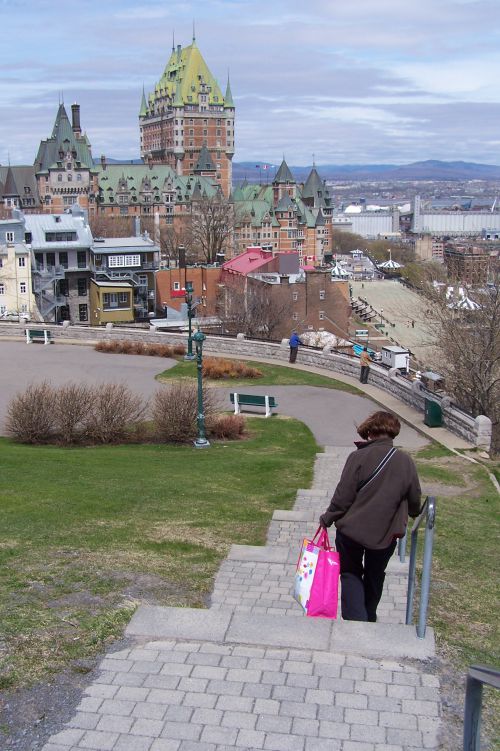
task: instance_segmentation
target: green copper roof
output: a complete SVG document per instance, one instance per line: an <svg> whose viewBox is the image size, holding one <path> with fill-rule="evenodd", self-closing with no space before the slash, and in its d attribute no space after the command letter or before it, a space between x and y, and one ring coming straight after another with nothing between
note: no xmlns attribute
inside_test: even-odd
<svg viewBox="0 0 500 751"><path fill-rule="evenodd" d="M215 172L215 167L210 154L206 145L204 143L201 149L198 160L193 172L196 173L204 171L211 171Z"/></svg>
<svg viewBox="0 0 500 751"><path fill-rule="evenodd" d="M139 116L144 118L147 114L147 104L145 94L144 87L143 85L141 104Z"/></svg>
<svg viewBox="0 0 500 751"><path fill-rule="evenodd" d="M178 176L172 168L166 165L153 165L151 169L147 164L110 163L106 165L105 169L100 165L95 167L98 173L99 195L104 203L117 203L116 193L123 192L128 192L132 198L137 198L137 202L141 203L141 194L148 193L161 197L164 192L174 193L176 202L181 203L189 202L197 195L214 195L216 191L209 178L200 176ZM133 199L129 203L134 204Z"/></svg>
<svg viewBox="0 0 500 751"><path fill-rule="evenodd" d="M277 184L282 183L295 183L295 180L291 172L286 163L284 158L279 169L273 181L273 183Z"/></svg>
<svg viewBox="0 0 500 751"><path fill-rule="evenodd" d="M178 47L173 49L163 73L153 91L149 94L148 101L150 108L156 100L168 97L174 106L183 106L191 103L196 105L199 101L199 94L206 94L208 105L224 105L224 98L216 80L208 68L194 40L192 44L184 48Z"/></svg>
<svg viewBox="0 0 500 751"><path fill-rule="evenodd" d="M234 108L234 103L231 90L229 78L229 74L228 76L224 104L224 109Z"/></svg>
<svg viewBox="0 0 500 751"><path fill-rule="evenodd" d="M60 167L68 152L72 153L73 158L83 166L94 171L94 165L89 142L86 135L75 135L63 104L60 103L50 138L41 141L34 166L37 173Z"/></svg>

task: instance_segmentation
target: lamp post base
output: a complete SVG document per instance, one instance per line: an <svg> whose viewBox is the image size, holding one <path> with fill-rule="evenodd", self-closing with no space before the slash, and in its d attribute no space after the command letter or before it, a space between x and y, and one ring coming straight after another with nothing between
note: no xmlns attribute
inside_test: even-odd
<svg viewBox="0 0 500 751"><path fill-rule="evenodd" d="M210 442L206 439L201 438L197 438L194 442L195 449L196 448L205 448L210 447Z"/></svg>
<svg viewBox="0 0 500 751"><path fill-rule="evenodd" d="M185 360L183 361L192 361L196 359L196 355L192 354L186 354L183 359Z"/></svg>

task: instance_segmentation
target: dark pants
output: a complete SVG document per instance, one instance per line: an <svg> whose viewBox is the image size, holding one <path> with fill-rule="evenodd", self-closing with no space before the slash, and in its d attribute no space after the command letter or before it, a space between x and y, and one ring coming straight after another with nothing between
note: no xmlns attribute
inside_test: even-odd
<svg viewBox="0 0 500 751"><path fill-rule="evenodd" d="M386 549L374 550L368 549L337 530L336 535L336 546L340 556L342 617L346 620L350 620L376 622L376 610L382 595L386 567L396 547L396 539Z"/></svg>
<svg viewBox="0 0 500 751"><path fill-rule="evenodd" d="M366 384L368 381L368 377L370 368L371 367L362 365L361 367L360 376L360 382Z"/></svg>
<svg viewBox="0 0 500 751"><path fill-rule="evenodd" d="M296 347L290 347L290 354L289 361L290 363L294 363L296 360L298 350L298 346Z"/></svg>

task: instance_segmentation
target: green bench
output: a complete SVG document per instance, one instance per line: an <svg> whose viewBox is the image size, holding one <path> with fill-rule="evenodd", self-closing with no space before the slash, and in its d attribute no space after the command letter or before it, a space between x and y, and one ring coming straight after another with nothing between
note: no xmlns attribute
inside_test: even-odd
<svg viewBox="0 0 500 751"><path fill-rule="evenodd" d="M26 328L25 332L26 334L26 343L31 343L35 341L43 341L44 344L47 345L51 343L51 332L46 329L40 329Z"/></svg>
<svg viewBox="0 0 500 751"><path fill-rule="evenodd" d="M260 407L265 408L265 417L271 416L271 411L273 408L277 408L277 403L274 397L266 395L265 396L257 395L240 394L235 392L230 392L230 398L231 402L234 406L234 413L238 415L241 411L241 406Z"/></svg>

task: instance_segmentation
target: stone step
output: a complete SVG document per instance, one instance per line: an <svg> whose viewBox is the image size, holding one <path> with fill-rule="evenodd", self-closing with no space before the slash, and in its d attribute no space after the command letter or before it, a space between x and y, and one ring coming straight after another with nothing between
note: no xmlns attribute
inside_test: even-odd
<svg viewBox="0 0 500 751"><path fill-rule="evenodd" d="M415 627L396 624L365 623L350 621L336 621L328 619L292 618L281 615L255 615L250 618L246 615L228 611L152 606L143 606L138 608L126 629L125 636L146 639L179 639L227 644L254 645L285 648L310 649L371 658L389 657L393 660L410 658L425 659L435 656L434 632L428 627L424 640L417 637Z"/></svg>

